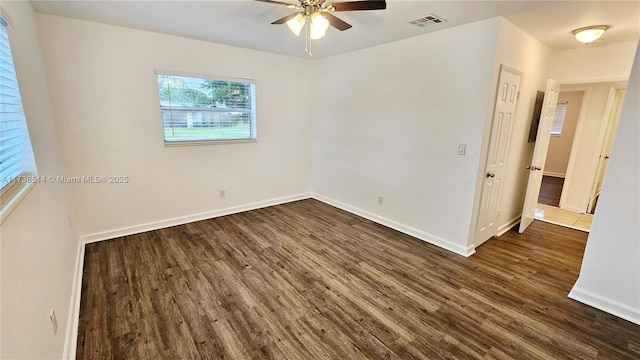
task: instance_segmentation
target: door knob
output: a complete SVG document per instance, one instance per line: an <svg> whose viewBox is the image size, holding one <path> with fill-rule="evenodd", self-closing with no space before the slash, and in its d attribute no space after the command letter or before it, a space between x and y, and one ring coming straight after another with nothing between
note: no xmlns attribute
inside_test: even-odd
<svg viewBox="0 0 640 360"><path fill-rule="evenodd" d="M537 166L532 169L534 170L542 170L542 168L541 167L537 167Z"/></svg>
<svg viewBox="0 0 640 360"><path fill-rule="evenodd" d="M526 169L529 169L527 170L531 169L531 166L526 166Z"/></svg>
<svg viewBox="0 0 640 360"><path fill-rule="evenodd" d="M495 173L488 172L486 175L487 178L491 178L490 177L492 178L495 177Z"/></svg>
<svg viewBox="0 0 640 360"><path fill-rule="evenodd" d="M605 159L609 159L611 157L609 156L605 156Z"/></svg>

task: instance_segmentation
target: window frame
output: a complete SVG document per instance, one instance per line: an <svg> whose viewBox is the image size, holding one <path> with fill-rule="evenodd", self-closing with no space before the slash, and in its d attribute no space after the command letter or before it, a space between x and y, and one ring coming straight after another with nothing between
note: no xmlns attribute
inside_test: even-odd
<svg viewBox="0 0 640 360"><path fill-rule="evenodd" d="M0 179L0 225L4 222L18 205L35 186L38 182L37 170L26 117L18 76L18 71L15 66L15 61L14 50L11 44L11 34L15 29L9 16L3 11L0 15L0 27L5 28L7 39L9 52L13 69L19 102L18 121L20 124L16 130L20 131L22 139L20 146L24 147L25 153L21 156L20 165L20 172L4 184L5 179Z"/></svg>
<svg viewBox="0 0 640 360"><path fill-rule="evenodd" d="M160 112L160 117L163 142L165 147L201 146L206 145L219 145L232 144L253 143L257 142L257 87L254 79L192 73L179 71L160 69L156 69L155 74L156 86L158 93L158 101ZM162 119L162 115L163 107L160 92L161 90L157 83L159 75L196 78L205 80L220 81L239 83L250 84L252 88L252 93L253 99L251 99L252 109L248 112L251 116L250 123L250 138L230 139L183 140L179 140L167 141L165 137L164 128L164 123ZM210 108L205 111L224 112L228 112L230 108ZM206 110L202 108L192 108L195 110Z"/></svg>

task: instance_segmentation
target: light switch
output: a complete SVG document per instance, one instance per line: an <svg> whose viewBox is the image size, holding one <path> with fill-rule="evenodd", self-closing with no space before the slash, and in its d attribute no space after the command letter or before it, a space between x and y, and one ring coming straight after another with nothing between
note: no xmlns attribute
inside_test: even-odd
<svg viewBox="0 0 640 360"><path fill-rule="evenodd" d="M458 144L457 153L459 155L465 155L466 151L466 144Z"/></svg>

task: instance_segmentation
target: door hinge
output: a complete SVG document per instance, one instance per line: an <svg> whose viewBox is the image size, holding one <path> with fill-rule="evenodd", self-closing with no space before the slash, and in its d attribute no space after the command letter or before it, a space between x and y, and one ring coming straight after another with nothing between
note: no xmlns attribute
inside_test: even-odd
<svg viewBox="0 0 640 360"><path fill-rule="evenodd" d="M518 91L517 96L516 98L519 99L520 95L520 91L519 93Z"/></svg>

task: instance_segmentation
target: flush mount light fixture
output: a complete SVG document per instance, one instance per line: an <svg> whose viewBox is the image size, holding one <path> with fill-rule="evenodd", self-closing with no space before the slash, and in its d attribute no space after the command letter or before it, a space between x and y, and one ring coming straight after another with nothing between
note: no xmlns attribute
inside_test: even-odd
<svg viewBox="0 0 640 360"><path fill-rule="evenodd" d="M605 32L610 27L606 25L596 25L594 26L589 26L577 29L572 31L572 33L575 37L577 41L587 44L599 39Z"/></svg>

